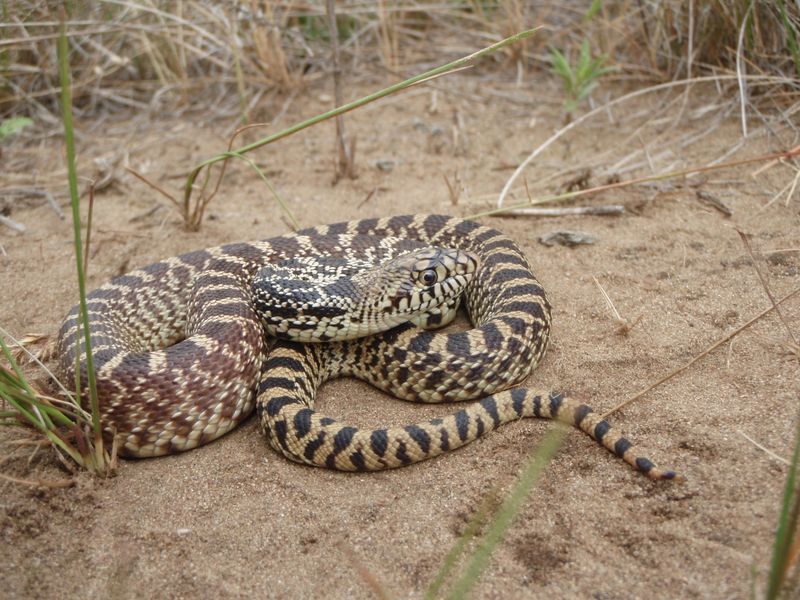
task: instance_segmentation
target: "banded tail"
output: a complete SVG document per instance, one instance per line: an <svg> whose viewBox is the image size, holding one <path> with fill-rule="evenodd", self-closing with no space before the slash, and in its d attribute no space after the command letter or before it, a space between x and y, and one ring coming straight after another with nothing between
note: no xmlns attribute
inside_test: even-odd
<svg viewBox="0 0 800 600"><path fill-rule="evenodd" d="M369 430L346 426L313 410L313 398L319 381L313 382L310 390L304 357L293 358L285 356L270 356L264 370L270 373L262 382L257 404L260 425L271 446L289 459L310 465L346 471L374 471L405 466L431 458L465 445L504 424L528 417L552 419L577 427L611 452L653 480L684 480L673 471L660 469L649 459L641 454L632 443L588 406L562 394L539 394L523 387L497 393L447 416L408 426Z"/></svg>

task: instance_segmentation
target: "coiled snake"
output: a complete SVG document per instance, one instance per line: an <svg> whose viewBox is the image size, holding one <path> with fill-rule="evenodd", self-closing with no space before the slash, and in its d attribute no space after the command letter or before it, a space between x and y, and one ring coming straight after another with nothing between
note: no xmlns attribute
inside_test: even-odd
<svg viewBox="0 0 800 600"><path fill-rule="evenodd" d="M379 219L368 219L322 226L258 242L232 244L175 256L119 277L88 295L89 323L105 434L119 437L121 454L141 457L156 456L194 448L227 433L256 408L260 425L272 446L291 460L341 470L376 470L412 464L462 446L501 425L525 417L553 418L575 426L652 479L677 479L675 472L660 470L586 405L564 395L513 387L529 375L544 353L550 331L550 306L523 253L514 242L496 230L461 219L434 215L410 215ZM375 265L411 251L421 281L413 293L434 322L450 320L455 305L452 297L445 298L443 308L432 307L431 296L457 294L466 284L465 301L474 329L452 333L422 330L407 322L379 334L342 342L304 343L267 338L253 300L282 288L288 293L271 308L281 337L305 330L308 338L323 340L331 338L345 317L339 307L325 307L322 282L315 286L295 283L253 292L252 280L279 262L302 273L303 261L323 255L333 262L332 271L352 260ZM355 376L399 398L423 403L481 399L452 415L405 427L364 430L346 426L313 410L317 388L326 380L341 375ZM86 368L76 306L62 323L57 346L61 374L74 381L76 363L86 386ZM297 298L303 296L306 308L322 297L323 326L305 323L298 316ZM407 308L408 299L397 299L371 309L385 312ZM356 310L355 327L369 318L364 308ZM290 288L306 285L299 296Z"/></svg>

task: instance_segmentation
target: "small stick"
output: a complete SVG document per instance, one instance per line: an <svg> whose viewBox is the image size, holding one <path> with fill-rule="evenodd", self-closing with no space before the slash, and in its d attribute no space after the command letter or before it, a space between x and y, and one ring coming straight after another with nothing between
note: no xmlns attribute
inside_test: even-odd
<svg viewBox="0 0 800 600"><path fill-rule="evenodd" d="M790 150L723 163L706 165L701 167L696 167L654 175L645 176L628 180L565 193L533 200L506 207L499 206L499 208L474 215L468 218L475 218L508 212L513 209L522 208L534 203L538 204L548 202L558 201L609 190L626 187L636 184L688 176L693 174L739 166L751 163L774 159L791 158L800 154L800 146L796 146ZM518 170L527 163L522 163Z"/></svg>
<svg viewBox="0 0 800 600"><path fill-rule="evenodd" d="M161 203L157 203L149 209L137 215L130 217L129 222L134 223L141 221L153 215L164 207ZM113 232L116 233L125 233L123 232ZM146 237L145 235L141 237Z"/></svg>
<svg viewBox="0 0 800 600"><path fill-rule="evenodd" d="M20 233L24 233L26 231L26 227L22 224L17 222L6 216L0 215L0 224L4 225Z"/></svg>
<svg viewBox="0 0 800 600"><path fill-rule="evenodd" d="M65 219L65 215L62 209L55 199L53 195L47 190L42 190L42 192L47 201L49 205L60 219L63 220Z"/></svg>
<svg viewBox="0 0 800 600"><path fill-rule="evenodd" d="M785 185L777 192L772 197L769 201L760 208L762 212L771 206L786 192L787 194L785 206L787 206L793 194L797 184L798 177L800 177L800 170L798 170L794 178ZM784 164L787 164L783 161L778 161Z"/></svg>
<svg viewBox="0 0 800 600"><path fill-rule="evenodd" d="M19 188L11 188L0 190L0 195L29 196L44 197L49 205L62 221L65 217L64 212L59 205L50 191L43 189L31 187L21 187Z"/></svg>
<svg viewBox="0 0 800 600"><path fill-rule="evenodd" d="M758 265L746 235L742 231L737 228L736 230L742 240L743 244L750 256L755 270L765 291L775 310L793 342L795 347L800 348L800 344L786 321L782 313L779 309L763 275Z"/></svg>
<svg viewBox="0 0 800 600"><path fill-rule="evenodd" d="M740 430L737 430L737 433L743 437L755 446L773 458L787 465L789 464L789 461L773 452L756 441Z"/></svg>
<svg viewBox="0 0 800 600"><path fill-rule="evenodd" d="M454 175L455 185L451 184L446 174L442 174L444 180L448 189L450 201L453 206L458 206L459 196L457 189L459 182L458 174L457 171Z"/></svg>
<svg viewBox="0 0 800 600"><path fill-rule="evenodd" d="M797 188L798 182L800 179L800 169L796 168L791 165L794 169L795 168L796 174L792 181L791 186L787 194L785 205L788 206L791 199L795 192ZM780 162L785 162L784 160Z"/></svg>
<svg viewBox="0 0 800 600"><path fill-rule="evenodd" d="M787 253L800 252L800 246L795 248L782 248L771 250L761 250L762 254L770 254Z"/></svg>
<svg viewBox="0 0 800 600"><path fill-rule="evenodd" d="M358 205L357 208L359 209L365 205L379 190L379 187L374 187L365 197Z"/></svg>
<svg viewBox="0 0 800 600"><path fill-rule="evenodd" d="M800 287L777 301L775 306L771 306L731 333L725 336L694 357L684 365L675 369L657 381L638 393L613 407L602 415L602 418L606 418L644 395L653 389L689 368L691 366L700 359L708 354L775 309L776 306L781 304L800 293Z"/></svg>
<svg viewBox="0 0 800 600"><path fill-rule="evenodd" d="M17 478L0 473L0 479L14 483L39 488L64 488L73 486L76 482L72 479L50 480L39 479L31 480Z"/></svg>
<svg viewBox="0 0 800 600"><path fill-rule="evenodd" d="M336 166L334 176L334 184L342 177L346 176L351 179L355 179L354 159L352 147L348 145L345 130L344 117L342 113L335 117L338 160ZM341 77L341 71L339 59L338 28L336 18L334 0L326 0L329 31L331 42L334 88L334 100L336 106L342 106Z"/></svg>
<svg viewBox="0 0 800 600"><path fill-rule="evenodd" d="M780 163L780 159L775 159L768 162L762 166L755 170L750 174L751 178L755 179L762 173L770 169L774 166Z"/></svg>
<svg viewBox="0 0 800 600"><path fill-rule="evenodd" d="M536 207L511 209L505 213L509 215L530 216L553 216L576 215L616 215L625 213L625 207L622 205L604 205L601 206L567 207L557 208L534 208Z"/></svg>
<svg viewBox="0 0 800 600"><path fill-rule="evenodd" d="M643 315L639 315L632 323L622 317L616 308L613 302L608 294L597 279L593 275L593 279L607 303L618 325L618 335L627 336L632 329L642 320Z"/></svg>
<svg viewBox="0 0 800 600"><path fill-rule="evenodd" d="M150 181L142 175L130 167L126 166L124 168L131 174L144 183L153 189L159 192L165 197L171 201L176 207L181 208L181 203L171 194L161 187L154 183Z"/></svg>
<svg viewBox="0 0 800 600"><path fill-rule="evenodd" d="M612 313L615 319L620 322L625 322L616 308L613 302L608 294L594 275L592 278L595 283L599 289L606 302Z"/></svg>
<svg viewBox="0 0 800 600"><path fill-rule="evenodd" d="M34 446L33 452L29 455L27 463L28 467L29 467L36 456L41 449L47 441L46 438L41 438L39 442Z"/></svg>

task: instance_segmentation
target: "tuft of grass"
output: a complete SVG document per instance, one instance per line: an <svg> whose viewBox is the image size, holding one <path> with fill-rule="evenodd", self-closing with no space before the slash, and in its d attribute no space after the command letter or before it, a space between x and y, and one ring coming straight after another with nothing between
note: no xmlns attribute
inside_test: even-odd
<svg viewBox="0 0 800 600"><path fill-rule="evenodd" d="M5 363L0 362L0 397L12 410L0 410L0 424L7 426L29 425L35 428L50 441L53 446L62 451L80 465L85 464L90 457L84 455L79 448L71 444L64 435L64 430L70 430L79 435L75 428L81 419L86 419L87 415L79 406L69 407L59 406L56 400L46 396L32 385L15 359L6 340L12 338L0 328L0 351Z"/></svg>
<svg viewBox="0 0 800 600"><path fill-rule="evenodd" d="M615 69L603 65L606 61L605 56L593 57L591 53L589 40L583 39L577 59L574 65L570 63L566 56L556 48L550 48L549 52L554 74L558 75L562 81L566 98L564 102L564 106L568 113L574 112L582 101L587 98L597 86L601 77Z"/></svg>
<svg viewBox="0 0 800 600"><path fill-rule="evenodd" d="M84 411L79 402L81 383L76 374L76 392L73 396L64 388L65 401L50 398L35 388L26 377L5 340L13 338L0 328L0 350L6 364L0 363L0 398L13 408L9 411L0 411L0 425L31 425L48 439L56 450L62 452L80 466L97 474L108 475L114 470L114 456L104 451L89 330L85 325L88 321L84 265L81 237L80 208L77 181L72 114L72 104L66 26L62 19L61 33L56 41L61 88L62 113L65 137L65 150L73 220L74 250L79 291L80 327L83 331L88 377L91 412Z"/></svg>
<svg viewBox="0 0 800 600"><path fill-rule="evenodd" d="M709 73L725 68L731 69L736 66L738 32L744 30L744 50L749 64L759 73L785 76L793 60L786 49L791 49L800 17L800 7L794 2L752 2L748 0L696 0L692 3L680 2L656 2L640 3L636 21L628 17L625 22L632 33L627 37L629 59L639 63L644 56L649 57L652 74L665 81L686 75L691 64Z"/></svg>
<svg viewBox="0 0 800 600"><path fill-rule="evenodd" d="M68 470L72 471L76 465L96 474L105 476L111 474L115 468L113 450L111 455L103 453L99 460L96 446L93 442L93 415L84 409L71 392L61 385L42 363L29 354L42 370L61 386L61 397L52 397L42 391L27 378L11 349L12 344L25 352L23 345L0 327L0 398L3 402L5 410L0 410L0 426L32 428L50 442L58 457Z"/></svg>
<svg viewBox="0 0 800 600"><path fill-rule="evenodd" d="M58 48L59 70L61 86L62 115L65 137L65 149L72 214L73 226L74 253L76 262L79 291L80 315L80 324L84 337L88 384L92 413L92 426L100 455L102 460L102 440L96 382L88 323L88 314L82 244L79 195L77 181L77 172L75 160L74 131L72 116L72 101L66 26L62 20L61 33L58 39ZM80 397L80 369L76 369L76 396Z"/></svg>

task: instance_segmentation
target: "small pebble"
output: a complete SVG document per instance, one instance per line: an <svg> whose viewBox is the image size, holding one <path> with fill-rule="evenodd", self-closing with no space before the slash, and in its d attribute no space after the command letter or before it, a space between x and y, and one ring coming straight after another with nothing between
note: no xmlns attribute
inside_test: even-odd
<svg viewBox="0 0 800 600"><path fill-rule="evenodd" d="M593 244L597 241L596 237L586 233L573 231L558 231L543 235L538 238L539 242L547 246L552 246L557 244L570 247L573 247L578 245Z"/></svg>

